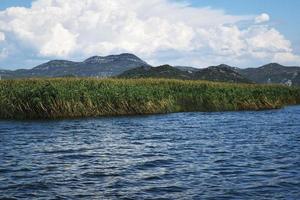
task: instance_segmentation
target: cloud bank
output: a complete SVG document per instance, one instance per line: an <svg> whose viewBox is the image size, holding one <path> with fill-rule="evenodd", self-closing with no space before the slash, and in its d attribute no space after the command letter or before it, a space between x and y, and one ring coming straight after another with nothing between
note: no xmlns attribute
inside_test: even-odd
<svg viewBox="0 0 300 200"><path fill-rule="evenodd" d="M280 62L284 64L300 64L300 57L294 54L290 42L280 32L266 24L270 19L269 15L265 13L258 16L242 16L230 15L221 10L209 8L197 8L181 3L175 3L168 0L121 0L35 0L31 8L13 7L0 12L0 60L0 64L34 63L43 60L56 58L65 59L82 59L94 55L103 55L126 52L134 53L152 64L160 64L165 63L203 67L213 64L226 63L235 65L250 66L257 62ZM242 28L238 27L240 23L248 24Z"/></svg>

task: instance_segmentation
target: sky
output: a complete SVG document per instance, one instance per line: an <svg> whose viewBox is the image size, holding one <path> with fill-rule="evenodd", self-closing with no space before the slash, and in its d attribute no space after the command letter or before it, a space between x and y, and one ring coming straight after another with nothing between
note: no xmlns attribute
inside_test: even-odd
<svg viewBox="0 0 300 200"><path fill-rule="evenodd" d="M223 63L238 67L255 67L272 62L277 62L285 65L300 66L300 1L292 0L150 0L48 0L0 0L0 69L6 69L31 68L46 61L54 59L63 59L79 61L95 55L103 56L128 52L135 54L152 65L168 64L175 65L192 66L200 68Z"/></svg>

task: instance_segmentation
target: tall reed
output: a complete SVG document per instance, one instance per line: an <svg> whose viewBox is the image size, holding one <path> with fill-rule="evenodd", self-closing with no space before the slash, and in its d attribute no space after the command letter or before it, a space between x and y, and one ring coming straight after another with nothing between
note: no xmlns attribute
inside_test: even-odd
<svg viewBox="0 0 300 200"><path fill-rule="evenodd" d="M286 105L296 104L300 104L300 88L295 88L276 85L233 84L223 83L217 83L201 81L191 81L156 79L136 79L132 80L120 79L99 79L56 78L58 79L42 79L10 80L0 81L0 118L5 119L45 119L66 118L89 117L115 115L131 115L194 111L216 111L255 110L280 108Z"/></svg>

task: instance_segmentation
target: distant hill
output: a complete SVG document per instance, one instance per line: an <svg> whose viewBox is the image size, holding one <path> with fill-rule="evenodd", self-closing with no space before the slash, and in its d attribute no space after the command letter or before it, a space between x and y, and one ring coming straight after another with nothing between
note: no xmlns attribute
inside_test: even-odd
<svg viewBox="0 0 300 200"><path fill-rule="evenodd" d="M27 77L60 77L67 76L90 77L94 77L98 76L100 77L115 76L127 70L141 66L148 66L150 65L133 54L129 54L125 54L115 55L104 56L106 57L99 56L95 56L87 59L82 62L76 62L64 60L53 60L28 70L24 69L13 71L1 71L2 76L18 78Z"/></svg>
<svg viewBox="0 0 300 200"><path fill-rule="evenodd" d="M201 69L187 66L173 66L176 68L182 71L185 71L191 73L195 72L200 70Z"/></svg>
<svg viewBox="0 0 300 200"><path fill-rule="evenodd" d="M124 78L162 78L181 79L191 79L191 77L190 73L176 68L169 65L161 65L163 66L153 67L140 67L128 70L129 71L126 71L117 77Z"/></svg>
<svg viewBox="0 0 300 200"><path fill-rule="evenodd" d="M289 67L281 65L277 63L272 63L256 68L250 68L244 69L233 67L223 64L202 69L186 66L177 66L173 67L169 65L164 65L156 67L152 67L147 63L135 55L127 53L117 55L101 56L93 56L81 62L76 62L65 60L53 60L42 64L30 69L21 69L13 71L0 69L0 75L2 79L26 78L37 77L67 77L71 76L78 77L118 77L136 78L143 77L183 79L198 80L205 80L225 82L241 83L282 84L296 86L300 86L300 67Z"/></svg>
<svg viewBox="0 0 300 200"><path fill-rule="evenodd" d="M169 78L178 79L201 80L205 80L222 82L245 83L253 83L241 75L237 72L233 70L230 66L223 65L215 66L204 69L187 68L177 67L173 67L169 65L162 65L164 66L152 67L140 67L126 71L117 77L126 78Z"/></svg>
<svg viewBox="0 0 300 200"><path fill-rule="evenodd" d="M255 83L266 84L282 84L296 86L300 86L300 67L294 66L284 66L277 63L272 63L256 68L251 68L243 69L229 66L223 64L215 67L211 67L203 69L198 70L199 77L196 79L206 79L220 81L236 80L235 82L247 82L247 80ZM184 71L188 71L197 72L197 68L185 67L177 67ZM227 68L235 72L236 73L229 73L230 76L224 76L220 72L228 70ZM224 78L226 80L220 80Z"/></svg>
<svg viewBox="0 0 300 200"><path fill-rule="evenodd" d="M8 78L12 77L12 74L13 72L9 70L0 69L0 75L1 79Z"/></svg>
<svg viewBox="0 0 300 200"><path fill-rule="evenodd" d="M300 86L300 67L289 67L281 65L277 63L272 63L256 68L238 69L238 72L253 81L257 83L267 83L286 84L296 85Z"/></svg>
<svg viewBox="0 0 300 200"><path fill-rule="evenodd" d="M223 64L220 65L216 66L212 66L195 72L194 74L194 78L198 80L205 80L223 82L242 83L252 83L254 82L246 78L237 71L233 67Z"/></svg>

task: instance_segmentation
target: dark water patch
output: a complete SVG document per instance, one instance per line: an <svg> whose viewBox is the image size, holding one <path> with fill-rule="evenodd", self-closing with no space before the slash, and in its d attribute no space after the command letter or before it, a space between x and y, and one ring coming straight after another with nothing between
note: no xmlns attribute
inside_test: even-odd
<svg viewBox="0 0 300 200"><path fill-rule="evenodd" d="M146 176L148 177L144 177L143 180L150 181L161 180L165 177L161 176Z"/></svg>
<svg viewBox="0 0 300 200"><path fill-rule="evenodd" d="M139 162L137 166L136 167L136 168L141 169L153 168L160 167L166 167L172 165L173 160L171 159L158 159L156 160L151 160L140 163Z"/></svg>
<svg viewBox="0 0 300 200"><path fill-rule="evenodd" d="M10 173L25 172L29 172L32 170L28 168L16 168L12 169L7 167L5 168L0 169L0 173Z"/></svg>
<svg viewBox="0 0 300 200"><path fill-rule="evenodd" d="M96 156L91 155L79 154L71 154L69 155L63 155L58 157L58 159L65 160L69 160L73 159L77 160L86 159L94 158Z"/></svg>
<svg viewBox="0 0 300 200"><path fill-rule="evenodd" d="M93 171L95 172L87 172L81 175L83 176L81 177L94 178L109 177L117 177L122 175L118 173L101 172L97 172Z"/></svg>
<svg viewBox="0 0 300 200"><path fill-rule="evenodd" d="M186 188L177 186L165 186L161 187L151 187L144 190L145 192L156 193L156 194L159 193L177 193L182 192L186 190Z"/></svg>
<svg viewBox="0 0 300 200"><path fill-rule="evenodd" d="M68 149L64 150L48 150L42 151L39 153L50 154L66 154L70 153L83 152L88 150L90 149Z"/></svg>
<svg viewBox="0 0 300 200"><path fill-rule="evenodd" d="M0 191L11 190L11 189L15 189L19 191L25 191L29 190L33 191L38 190L42 190L49 189L50 185L46 183L42 182L35 182L25 183L21 181L21 183L17 184L13 184L0 187Z"/></svg>

